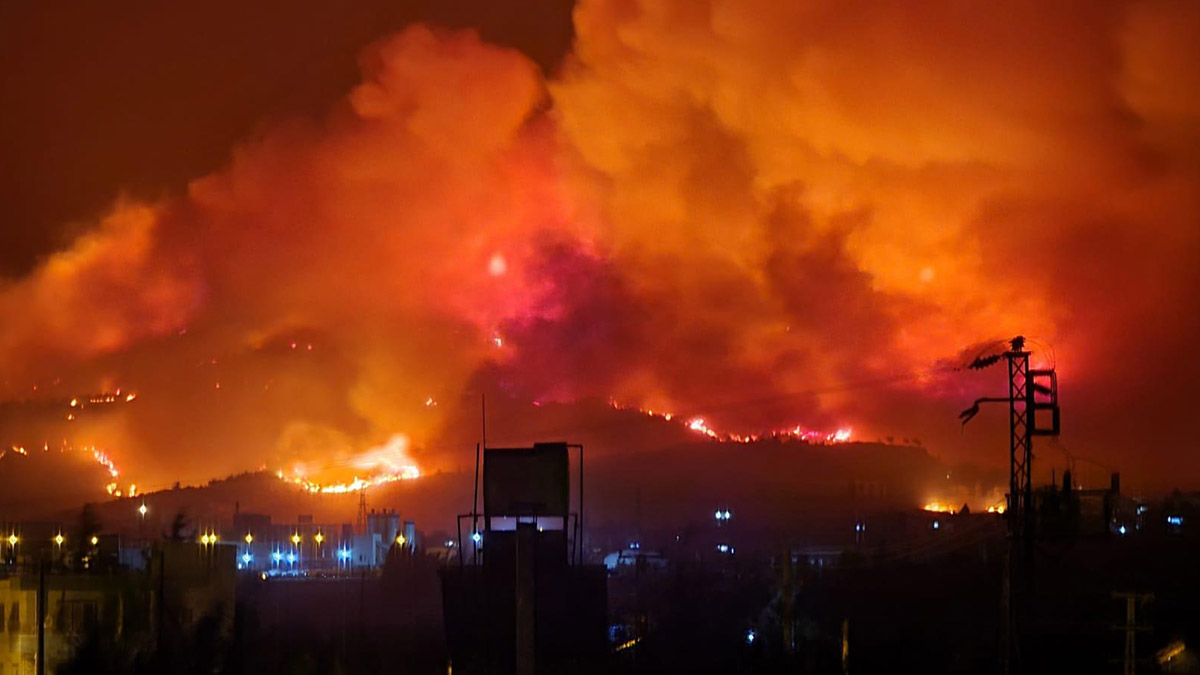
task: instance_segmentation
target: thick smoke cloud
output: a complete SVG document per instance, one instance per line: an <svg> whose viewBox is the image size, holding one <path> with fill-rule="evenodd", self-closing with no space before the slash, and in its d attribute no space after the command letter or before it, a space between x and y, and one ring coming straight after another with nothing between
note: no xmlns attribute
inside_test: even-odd
<svg viewBox="0 0 1200 675"><path fill-rule="evenodd" d="M1200 226L1200 74L1189 52L1200 34L1200 11L1186 2L973 5L610 1L581 2L575 13L576 45L559 73L549 79L528 58L465 34L412 28L365 51L362 81L322 121L280 125L238 147L229 167L192 182L185 197L150 204L121 202L72 246L0 290L0 376L9 399L118 387L137 389L137 405L105 419L80 419L71 433L105 445L160 483L264 466L353 473L365 448L387 461L410 454L426 469L453 465L442 444L460 407L484 390L538 403L597 399L703 416L729 431L854 425L858 437L918 438L949 459L999 464L1004 446L994 419L959 432L955 415L965 402L1004 386L1000 373L965 374L941 367L979 341L1024 333L1060 371L1067 429L1057 449L1046 448L1046 472L1066 453L1126 469L1147 486L1200 478L1168 467L1192 436L1183 413L1197 402L1182 382L1199 374L1189 352L1200 332L1195 315Z"/></svg>

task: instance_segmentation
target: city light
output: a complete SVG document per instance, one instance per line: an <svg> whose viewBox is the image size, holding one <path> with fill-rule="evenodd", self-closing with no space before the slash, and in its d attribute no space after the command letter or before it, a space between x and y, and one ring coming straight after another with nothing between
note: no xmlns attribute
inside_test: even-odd
<svg viewBox="0 0 1200 675"><path fill-rule="evenodd" d="M746 644L753 644L756 638L756 633L753 629L749 629L746 633Z"/></svg>
<svg viewBox="0 0 1200 675"><path fill-rule="evenodd" d="M210 543L210 539L209 534L205 533L201 536L200 540L202 544L207 545Z"/></svg>
<svg viewBox="0 0 1200 675"><path fill-rule="evenodd" d="M294 564L296 560L296 555L293 553L288 553L287 556L287 560L290 564Z"/></svg>
<svg viewBox="0 0 1200 675"><path fill-rule="evenodd" d="M1183 518L1180 516L1167 516L1166 520L1169 525L1181 526L1183 522Z"/></svg>
<svg viewBox="0 0 1200 675"><path fill-rule="evenodd" d="M318 531L314 537L314 540L318 545L322 543L324 538L322 533Z"/></svg>
<svg viewBox="0 0 1200 675"><path fill-rule="evenodd" d="M56 545L60 546L64 543L64 538L62 534L58 533L53 539Z"/></svg>
<svg viewBox="0 0 1200 675"><path fill-rule="evenodd" d="M277 551L272 553L272 557L274 561L274 562L279 563L282 559L282 554Z"/></svg>
<svg viewBox="0 0 1200 675"><path fill-rule="evenodd" d="M719 509L714 512L714 518L718 521L728 521L732 518L732 514L730 510L726 509L723 510Z"/></svg>
<svg viewBox="0 0 1200 675"><path fill-rule="evenodd" d="M932 529L937 530L941 529L940 528L940 521L936 520L932 522Z"/></svg>
<svg viewBox="0 0 1200 675"><path fill-rule="evenodd" d="M139 514L143 517L147 514L148 508L146 504L142 503L138 509Z"/></svg>
<svg viewBox="0 0 1200 675"><path fill-rule="evenodd" d="M92 546L94 546L98 545L99 541L99 540L98 536L94 535L90 538L90 542Z"/></svg>
<svg viewBox="0 0 1200 675"><path fill-rule="evenodd" d="M864 522L856 522L854 527L854 531L860 533L865 532L866 527Z"/></svg>
<svg viewBox="0 0 1200 675"><path fill-rule="evenodd" d="M302 539L300 535L296 533L292 535L291 540L294 545L299 545Z"/></svg>
<svg viewBox="0 0 1200 675"><path fill-rule="evenodd" d="M248 544L252 544L252 543L254 539L251 533L247 533L244 538L245 542Z"/></svg>
<svg viewBox="0 0 1200 675"><path fill-rule="evenodd" d="M1117 530L1120 535L1125 535L1127 531L1126 527L1124 525L1120 525Z"/></svg>
<svg viewBox="0 0 1200 675"><path fill-rule="evenodd" d="M481 544L483 537L480 532L476 531L471 536L472 541L477 545Z"/></svg>
<svg viewBox="0 0 1200 675"><path fill-rule="evenodd" d="M735 548L727 544L719 544L715 547L717 551L724 554L732 554L735 552Z"/></svg>
<svg viewBox="0 0 1200 675"><path fill-rule="evenodd" d="M406 537L402 534L398 534L396 538L396 544L401 546L405 545L407 541Z"/></svg>
<svg viewBox="0 0 1200 675"><path fill-rule="evenodd" d="M339 557L344 561L349 559L351 556L351 551L345 548L341 548L338 552Z"/></svg>
<svg viewBox="0 0 1200 675"><path fill-rule="evenodd" d="M13 533L8 538L8 542L11 546L15 546L19 541L19 537Z"/></svg>
<svg viewBox="0 0 1200 675"><path fill-rule="evenodd" d="M245 564L249 564L252 561L253 557L250 553L247 552L242 555L242 559Z"/></svg>

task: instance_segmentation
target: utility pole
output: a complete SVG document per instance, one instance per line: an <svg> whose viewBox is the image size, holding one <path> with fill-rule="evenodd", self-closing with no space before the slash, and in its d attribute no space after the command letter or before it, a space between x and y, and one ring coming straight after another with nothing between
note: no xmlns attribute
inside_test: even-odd
<svg viewBox="0 0 1200 675"><path fill-rule="evenodd" d="M47 601L46 578L46 562L43 555L38 557L38 582L36 606L37 633L36 656L36 675L45 675L45 634L47 611L46 605Z"/></svg>
<svg viewBox="0 0 1200 675"><path fill-rule="evenodd" d="M794 621L794 595L792 558L791 547L784 547L781 559L781 586L780 590L782 635L784 652L789 658L793 655L795 646L794 632L795 628Z"/></svg>
<svg viewBox="0 0 1200 675"><path fill-rule="evenodd" d="M365 485L360 489L357 519L357 528L360 533L366 533L368 528L366 490Z"/></svg>
<svg viewBox="0 0 1200 675"><path fill-rule="evenodd" d="M1018 626L1022 608L1019 601L1032 581L1034 514L1032 482L1032 438L1039 435L1056 436L1060 434L1060 413L1055 369L1030 369L1030 352L1025 349L1025 337L1017 336L1009 341L1009 349L1004 352L976 358L968 367L972 369L984 369L1004 359L1007 364L1009 390L1007 397L985 397L977 399L972 406L959 415L964 425L977 414L981 403L1007 403L1009 408L1009 454L1010 464L1009 487L1006 511L1008 543L1002 593L1002 637L1001 672L1005 675L1020 671L1019 632ZM1048 413L1051 417L1047 424L1039 423L1038 412Z"/></svg>
<svg viewBox="0 0 1200 675"><path fill-rule="evenodd" d="M1125 601L1126 616L1124 625L1115 625L1113 630L1124 631L1123 675L1136 675L1136 632L1141 631L1149 631L1152 627L1148 625L1137 625L1137 608L1146 604L1154 599L1154 595L1150 593L1122 592L1112 592L1112 598Z"/></svg>

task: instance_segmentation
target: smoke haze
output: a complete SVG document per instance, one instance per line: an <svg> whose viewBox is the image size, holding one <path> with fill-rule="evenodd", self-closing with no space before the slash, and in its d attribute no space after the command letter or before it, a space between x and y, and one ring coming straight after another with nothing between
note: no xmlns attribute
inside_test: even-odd
<svg viewBox="0 0 1200 675"><path fill-rule="evenodd" d="M138 394L130 404L37 430L6 418L14 443L97 444L148 486L263 467L340 478L415 462L425 472L462 463L462 425L485 392L520 406L597 400L706 418L714 427L744 433L802 425L815 429L854 428L856 438L917 438L943 459L1000 464L1006 451L999 414L986 414L960 432L956 414L977 396L1003 393L1002 373L958 371L986 341L1026 334L1038 360L1058 366L1065 429L1059 447L1039 446L1046 474L1071 454L1125 471L1146 487L1196 482L1192 432L1200 245L1200 7L1188 2L955 4L587 0L574 7L574 46L554 65L474 32L415 23L362 49L361 80L319 114L272 122L236 145L227 164L158 199L121 197L63 246L0 285L0 380L6 400L66 401L76 395L120 389Z"/></svg>

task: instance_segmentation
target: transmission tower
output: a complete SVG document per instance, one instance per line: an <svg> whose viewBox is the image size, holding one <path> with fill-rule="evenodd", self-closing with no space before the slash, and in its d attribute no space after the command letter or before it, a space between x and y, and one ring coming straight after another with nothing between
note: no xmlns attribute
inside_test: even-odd
<svg viewBox="0 0 1200 675"><path fill-rule="evenodd" d="M1021 596L1030 580L1035 508L1033 504L1032 471L1033 458L1032 441L1034 436L1058 436L1060 431L1060 413L1055 369L1030 369L1030 352L1025 349L1025 337L1018 336L1010 340L1008 351L976 358L970 365L970 369L982 369L997 363L1002 359L1007 362L1009 391L1007 397L984 397L976 400L972 407L960 414L964 425L977 414L981 403L1007 403L1009 407L1010 473L1006 514L1009 543L1002 598L1004 631L1003 636L1002 672L1007 674L1019 669L1019 644L1017 629Z"/></svg>

